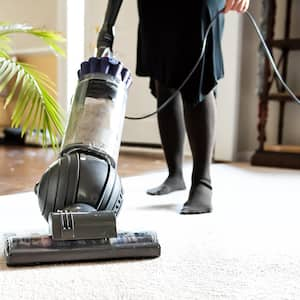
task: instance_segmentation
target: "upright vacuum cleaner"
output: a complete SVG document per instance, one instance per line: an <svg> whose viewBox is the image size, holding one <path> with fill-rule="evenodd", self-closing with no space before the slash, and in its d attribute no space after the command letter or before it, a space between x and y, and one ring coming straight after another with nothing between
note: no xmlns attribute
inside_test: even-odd
<svg viewBox="0 0 300 300"><path fill-rule="evenodd" d="M118 0L109 0L105 16L105 21L98 36L97 49L97 55L82 63L78 75L78 85L76 90L62 143L61 151L57 160L49 167L34 188L39 201L39 206L42 214L49 224L49 235L25 237L11 236L7 237L5 249L5 254L7 265L23 265L56 262L77 261L120 258L156 257L160 255L160 247L155 232L141 232L137 233L127 232L117 233L116 226L116 218L122 205L123 197L122 185L116 170L127 98L127 92L132 80L129 70L125 68L121 62L112 57L112 49L114 38L114 26L122 1Z"/></svg>

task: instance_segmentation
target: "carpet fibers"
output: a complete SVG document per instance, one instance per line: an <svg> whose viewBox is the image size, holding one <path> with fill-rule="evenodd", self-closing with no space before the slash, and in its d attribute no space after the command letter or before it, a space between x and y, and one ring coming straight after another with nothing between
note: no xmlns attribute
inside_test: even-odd
<svg viewBox="0 0 300 300"><path fill-rule="evenodd" d="M162 249L161 258L143 260L77 263L36 266L32 267L8 268L0 255L0 300L29 299L27 300L62 299L225 299L273 299L300 299L300 199L299 194L300 172L291 170L251 167L244 164L215 164L212 169L214 192L213 199L214 213L202 215L178 215L179 211L188 194L187 190L163 196L149 196L144 193L146 189L160 183L167 174L160 172L122 179L125 192L125 202L117 220L118 228L122 230L153 230L157 232ZM11 232L23 233L30 232L47 232L47 224L40 215L36 197L33 193L24 193L0 197L0 251L3 252L3 234ZM192 165L186 165L184 174L188 185Z"/></svg>

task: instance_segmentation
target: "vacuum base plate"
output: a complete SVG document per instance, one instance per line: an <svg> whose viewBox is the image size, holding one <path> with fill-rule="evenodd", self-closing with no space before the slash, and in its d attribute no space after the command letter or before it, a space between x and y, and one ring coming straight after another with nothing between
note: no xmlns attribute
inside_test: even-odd
<svg viewBox="0 0 300 300"><path fill-rule="evenodd" d="M32 265L47 263L55 263L77 261L89 261L100 260L123 259L152 258L160 256L160 247L155 232L120 232L115 238L103 239L73 240L67 240L63 241L57 240L53 240L51 236L45 235L26 237L10 236L6 238L4 254L6 259L7 266Z"/></svg>

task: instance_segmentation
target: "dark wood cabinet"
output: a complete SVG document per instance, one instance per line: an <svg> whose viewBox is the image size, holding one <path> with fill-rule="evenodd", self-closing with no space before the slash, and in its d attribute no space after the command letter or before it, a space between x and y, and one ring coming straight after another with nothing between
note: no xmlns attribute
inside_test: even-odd
<svg viewBox="0 0 300 300"><path fill-rule="evenodd" d="M300 145L283 145L285 114L285 108L288 103L292 101L291 97L286 92L284 88L277 78L272 69L269 61L260 45L259 54L259 77L258 94L259 98L258 115L258 123L257 127L258 133L258 140L259 144L257 149L251 160L252 165L278 167L300 169ZM299 0L284 0L285 4L285 11L284 34L283 39L276 39L274 34L276 18L277 4L283 0L264 0L262 3L262 9L261 28L267 44L272 53L276 49L279 53L279 57L276 63L284 80L287 80L289 61L289 55L291 51L300 51L300 38L291 38L290 34L293 3ZM266 127L268 119L269 105L271 101L279 104L277 144L271 145L267 143ZM296 96L300 99L300 92ZM300 117L300 104L298 107ZM298 60L299 67L300 70L300 63Z"/></svg>

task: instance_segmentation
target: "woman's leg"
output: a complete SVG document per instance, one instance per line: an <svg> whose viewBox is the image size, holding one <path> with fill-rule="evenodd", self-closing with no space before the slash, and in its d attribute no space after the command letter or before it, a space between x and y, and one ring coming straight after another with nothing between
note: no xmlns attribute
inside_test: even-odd
<svg viewBox="0 0 300 300"><path fill-rule="evenodd" d="M181 211L182 214L203 213L210 212L212 209L211 201L212 195L210 168L215 140L216 105L213 91L204 98L204 100L195 106L191 105L191 99L187 99L188 95L183 94L184 111L185 123L193 158L193 168L190 192L189 195L188 200L184 205Z"/></svg>
<svg viewBox="0 0 300 300"><path fill-rule="evenodd" d="M185 189L185 185L182 172L183 153L185 130L182 107L182 102L180 96L178 95L157 115L160 135L166 161L168 168L169 174L166 180L160 185L147 191L148 194L153 195L163 195L177 190L181 190ZM169 96L173 94L174 90L166 87L156 81L155 83L157 98L157 106L162 105Z"/></svg>

